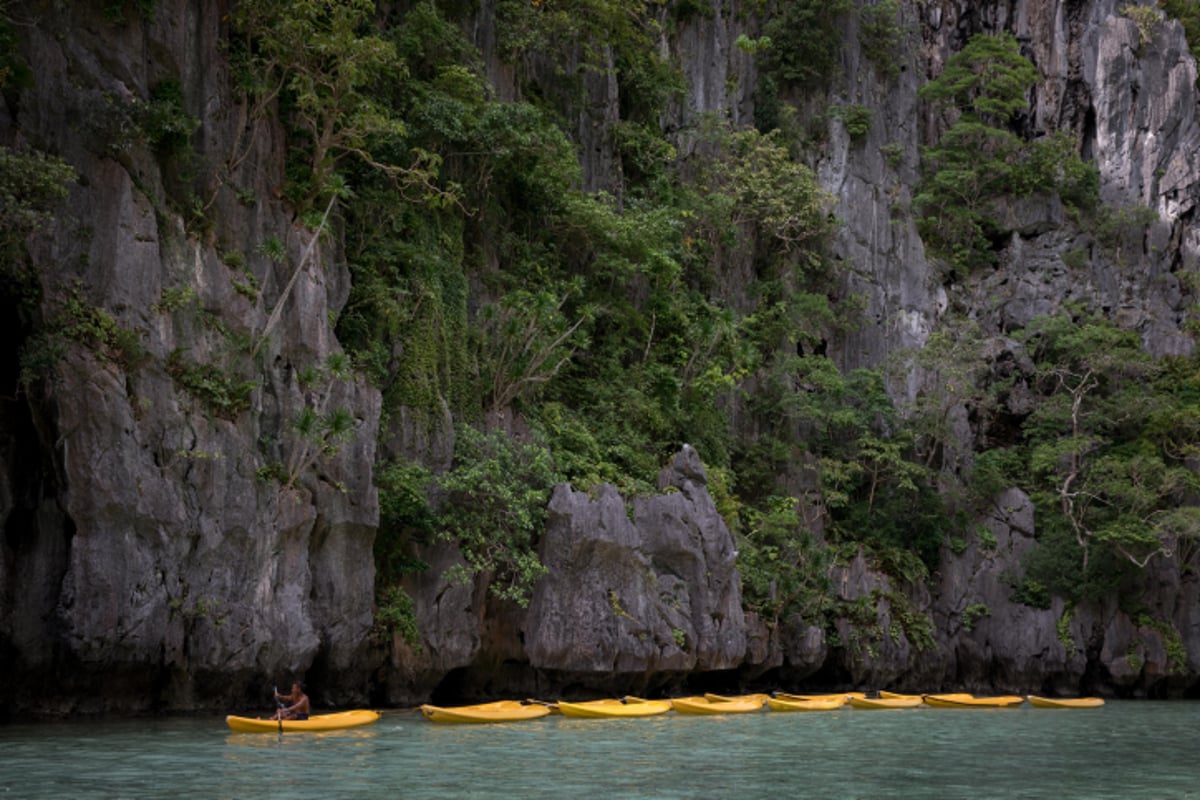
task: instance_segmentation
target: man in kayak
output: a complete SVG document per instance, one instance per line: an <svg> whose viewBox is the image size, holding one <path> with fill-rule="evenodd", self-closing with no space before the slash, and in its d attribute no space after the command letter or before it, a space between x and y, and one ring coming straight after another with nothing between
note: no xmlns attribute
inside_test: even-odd
<svg viewBox="0 0 1200 800"><path fill-rule="evenodd" d="M274 693L276 701L280 703L280 707L273 718L287 720L305 720L309 718L310 710L310 704L309 699L303 690L302 684L297 681L292 684L290 694L282 695L277 692Z"/></svg>

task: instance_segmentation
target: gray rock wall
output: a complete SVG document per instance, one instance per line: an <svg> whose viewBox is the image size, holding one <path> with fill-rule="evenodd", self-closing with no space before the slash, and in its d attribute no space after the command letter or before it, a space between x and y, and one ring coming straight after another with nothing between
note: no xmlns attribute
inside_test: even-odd
<svg viewBox="0 0 1200 800"><path fill-rule="evenodd" d="M369 670L361 660L372 611L372 544L379 511L371 477L379 412L379 395L363 383L337 382L305 389L296 374L339 350L329 321L345 299L349 277L326 245L318 246L289 297L280 298L313 234L289 218L273 195L282 178L281 133L267 120L248 120L231 90L223 49L224 5L176 1L156 4L154 19L111 23L94 3L37 3L21 10L33 21L26 35L37 84L0 122L0 138L9 145L31 144L67 159L80 175L54 231L32 250L43 293L42 330L59 331L68 298L101 311L138 340L145 356L125 365L93 342L67 338L65 355L28 402L28 411L5 422L34 430L24 449L6 451L4 484L26 487L37 510L31 525L13 502L0 509L7 533L0 546L0 646L5 664L0 710L94 711L233 706L250 698L260 704L270 686L306 674L336 673L345 691L325 687L314 696L320 704L362 699ZM117 123L162 80L179 80L201 125L194 156L213 183L189 187L207 203L199 228L172 209L173 180L146 143ZM301 472L292 486L257 474L270 463L304 464L303 447L289 424L305 406L349 409L355 420L353 435L337 455ZM170 376L170 356L175 351L222 377L254 385L243 408L222 415ZM246 280L224 257L239 252L262 290L255 302L234 290L234 280ZM268 237L283 242L288 257L277 264L258 252ZM166 310L163 292L187 288L189 300ZM279 325L262 344L267 317L283 301Z"/></svg>
<svg viewBox="0 0 1200 800"><path fill-rule="evenodd" d="M746 652L745 629L732 535L717 513L704 485L704 472L695 451L686 447L664 474L665 485L675 490L656 497L634 499L630 515L622 498L610 485L601 487L595 498L559 485L550 504L551 517L540 546L549 573L535 591L525 623L524 647L533 668L583 674L674 674L733 669L741 663Z"/></svg>

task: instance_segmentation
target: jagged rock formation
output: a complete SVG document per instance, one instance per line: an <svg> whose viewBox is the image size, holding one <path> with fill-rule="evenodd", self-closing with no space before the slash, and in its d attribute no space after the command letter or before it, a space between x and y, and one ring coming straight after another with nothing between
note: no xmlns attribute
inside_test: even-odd
<svg viewBox="0 0 1200 800"><path fill-rule="evenodd" d="M664 674L733 669L744 659L745 637L733 539L704 488L704 471L694 450L686 447L664 474L664 487L677 490L657 497L634 499L631 516L614 488L602 486L595 500L562 484L549 503L551 516L541 547L549 574L537 587L526 617L524 643L532 668L581 676L581 681L599 675Z"/></svg>
<svg viewBox="0 0 1200 800"><path fill-rule="evenodd" d="M20 341L68 314L98 309L139 340L138 358L116 358L104 346L74 339L38 396L17 402L15 358L0 361L0 664L0 712L223 708L256 697L294 672L309 677L318 703L415 702L436 694L483 697L489 693L667 691L694 679L1016 691L1194 693L1200 666L1200 580L1163 566L1144 574L1145 604L1182 635L1177 647L1162 631L1117 607L1033 608L1013 601L1009 586L1036 529L1030 501L1016 491L998 497L983 536L943 555L941 571L927 587L898 586L859 557L833 576L840 601L874 598L871 620L839 620L836 644L803 618L772 628L742 611L731 536L713 505L696 453L684 450L666 470L661 496L626 500L609 486L589 494L558 486L539 554L550 570L525 610L489 599L485 585L450 586L441 574L461 556L434 544L417 554L431 569L410 577L421 642L372 645L373 536L379 513L371 476L381 411L378 393L360 381L307 382L300 377L340 351L329 319L346 300L349 276L338 254L290 215L276 193L282 182L283 131L233 98L223 49L226 4L159 0L154 18L115 26L94 3L29 2L22 42L37 77L35 87L0 105L0 144L29 144L64 157L80 174L54 236L30 242L42 294L36 326L11 306L0 310L8 336ZM854 266L842 291L865 298L867 325L828 343L841 367L874 366L900 347L917 346L955 314L975 321L991 340L993 363L1021 371L1022 355L1005 333L1074 299L1117 313L1155 354L1191 353L1195 341L1182 330L1188 297L1178 277L1198 263L1196 70L1177 22L1153 25L1149 43L1113 0L939 1L903 5L910 43L897 76L880 77L847 34L841 74L826 99L873 109L867 136L853 140L834 117L815 167L842 220L834 255ZM928 258L908 212L919 156L944 121L926 115L916 90L972 32L1007 29L1018 35L1043 76L1029 122L1032 130L1068 128L1100 168L1104 200L1119 205L1143 202L1159 214L1146 237L1112 242L1070 227L1052 200L1009 208L1011 234L997 270L949 283ZM718 2L712 15L691 15L663 43L688 79L688 93L668 129L710 112L744 123L753 118L754 63L733 41L756 23ZM128 132L128 113L164 80L178 80L200 125L196 145L211 182L191 183L187 171ZM612 188L615 82L600 79L577 114L589 188ZM315 459L289 423L307 408L347 408L355 421L353 436L332 456ZM399 415L381 445L444 468L452 448ZM499 97L518 97L511 68L497 59L486 1L471 27ZM216 407L201 378L236 398ZM916 371L895 392L911 397L922 385ZM726 266L733 291L748 264ZM1073 250L1087 254L1083 270L1069 267ZM913 614L933 620L923 632Z"/></svg>

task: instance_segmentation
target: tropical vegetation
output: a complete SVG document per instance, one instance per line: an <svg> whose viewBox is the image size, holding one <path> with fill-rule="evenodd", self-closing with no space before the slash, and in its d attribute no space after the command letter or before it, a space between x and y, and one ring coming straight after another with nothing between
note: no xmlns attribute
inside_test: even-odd
<svg viewBox="0 0 1200 800"><path fill-rule="evenodd" d="M796 0L752 9L766 21L738 46L760 67L754 126L735 125L726 117L694 116L682 130L664 131L659 122L683 98L684 78L657 45L662 29L712 9L683 0L658 8L631 0L497 0L498 55L513 74L516 99L501 98L460 22L469 11L450 2L375 3L370 0L241 0L231 5L228 56L249 129L281 121L289 142L283 197L317 240L333 238L353 280L335 329L349 359L312 367L304 386L307 410L291 423L283 459L261 474L286 488L339 446L351 423L344 410L330 406L330 387L355 370L381 389L385 422L402 416L455 442L453 462L440 468L392 456L375 466L382 510L376 549L380 620L413 642L413 607L401 589L406 576L423 568L417 546L447 540L462 549L455 580L486 578L496 598L523 604L542 569L535 549L550 490L562 480L585 490L607 481L629 496L653 491L657 470L687 442L703 456L715 501L737 538L745 604L773 624L797 614L821 622L835 611L828 582L830 565L861 553L901 584L924 581L948 545L971 530L971 514L1000 488L1018 485L1036 499L1043 542L1017 595L1039 605L1051 591L1077 600L1118 585L1122 576L1160 556L1195 565L1200 519L1195 502L1200 380L1195 359L1151 359L1135 335L1087 309L1071 308L1011 332L1031 361L1029 411L1004 420L1004 441L989 436L1010 383L986 368L983 331L951 316L923 350L871 368L844 369L826 353L859 324L860 300L844 293L849 265L830 256L833 205L810 166L824 140L812 131L836 116L857 143L871 133L871 111L858 103L830 105L821 93L840 68L841 34L850 19L882 81L894 80L908 47L903 3ZM919 93L940 122L923 159L912 213L923 238L956 280L992 265L1007 235L1003 208L1038 195L1056 198L1078 221L1099 231L1115 213L1099 204L1097 172L1063 132L1032 138L1019 124L1040 74L1011 35L975 35ZM46 154L0 149L0 250L5 275L21 274L21 249L73 175ZM180 83L167 81L140 104L112 117L111 147L139 138L183 176L196 120L184 113ZM224 369L173 353L167 373L218 418L240 414L250 394L242 374L275 328L270 320ZM610 124L611 171L584 175L579 141L595 87L614 80L618 117ZM81 304L61 324L61 334L119 343L120 334ZM937 387L897 405L893 369L922 372ZM211 199L191 196L181 176L176 200L201 236ZM969 409L982 433L965 443L952 425L956 409ZM19 64L0 61L0 81L23 78ZM927 621L909 618L913 639L928 640ZM963 619L969 629L988 609L973 606ZM250 151L242 141L226 166L227 171ZM238 292L258 302L252 280ZM182 291L162 302L189 304Z"/></svg>

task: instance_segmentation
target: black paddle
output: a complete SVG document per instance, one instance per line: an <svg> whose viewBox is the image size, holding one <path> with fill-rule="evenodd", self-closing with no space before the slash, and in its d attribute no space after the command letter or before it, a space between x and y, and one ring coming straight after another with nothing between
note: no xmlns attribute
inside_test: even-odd
<svg viewBox="0 0 1200 800"><path fill-rule="evenodd" d="M283 726L283 715L284 705L280 700L278 695L277 686L273 686L273 693L278 709L277 717L278 717L279 736L280 742L282 738Z"/></svg>

